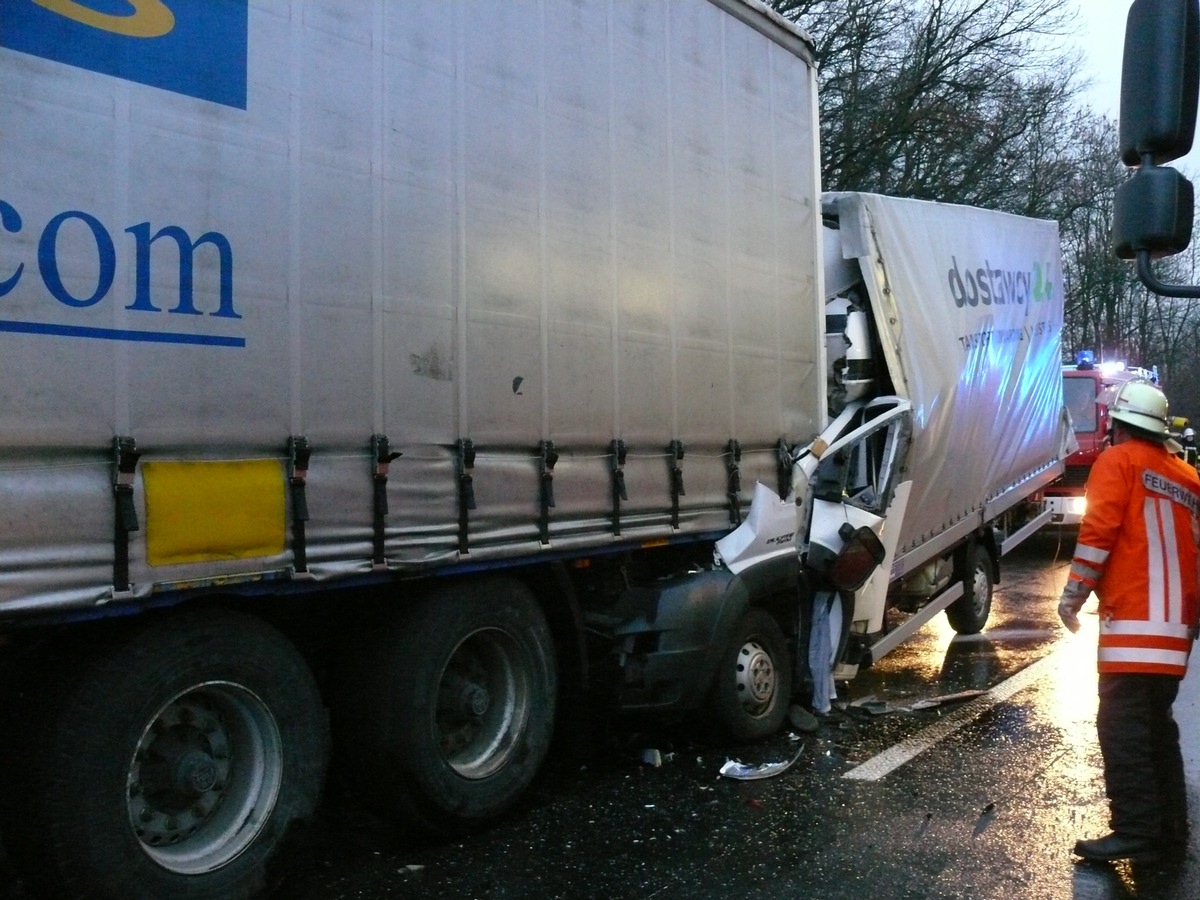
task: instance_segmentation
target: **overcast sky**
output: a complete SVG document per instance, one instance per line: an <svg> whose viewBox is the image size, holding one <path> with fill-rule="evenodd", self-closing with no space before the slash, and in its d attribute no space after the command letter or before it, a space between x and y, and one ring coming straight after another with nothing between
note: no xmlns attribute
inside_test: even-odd
<svg viewBox="0 0 1200 900"><path fill-rule="evenodd" d="M1084 52L1084 71L1080 74L1094 82L1083 98L1097 111L1115 119L1118 115L1121 62L1125 22L1131 0L1074 0L1075 7L1080 10L1078 20L1080 27L1075 40Z"/></svg>
<svg viewBox="0 0 1200 900"><path fill-rule="evenodd" d="M1074 40L1084 54L1082 76L1091 80L1093 84L1080 98L1096 111L1116 120L1119 114L1120 96L1121 59L1123 51L1125 22L1132 0L1071 0L1079 13L1079 29ZM1194 140L1192 152L1186 157L1171 164L1185 172L1195 184L1200 178L1200 149Z"/></svg>

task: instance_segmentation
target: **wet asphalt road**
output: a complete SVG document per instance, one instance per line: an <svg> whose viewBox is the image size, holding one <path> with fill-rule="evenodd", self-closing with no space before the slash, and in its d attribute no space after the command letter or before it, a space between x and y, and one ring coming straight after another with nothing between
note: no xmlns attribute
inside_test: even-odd
<svg viewBox="0 0 1200 900"><path fill-rule="evenodd" d="M1088 898L1200 899L1200 665L1193 668L1177 705L1186 747L1193 834L1188 860L1181 869L1075 864L1069 851L1077 837L1105 834L1108 820L1095 735L1094 608L1078 636L1065 635L1054 612L1074 539L1043 533L1006 557L989 628L976 638L955 638L941 616L914 640L841 689L843 705L813 733L787 734L750 747L706 743L702 729L677 723L620 723L601 730L586 758L559 748L523 806L496 828L465 840L440 844L415 843L362 811L352 798L332 792L321 834L296 865L280 896L300 900L381 900L385 898L752 898ZM777 778L739 782L718 777L719 768L731 757L752 765L790 758L801 747L799 761ZM905 712L912 702L958 692L993 688L1008 698L986 696ZM665 760L659 768L640 762L644 750L658 750Z"/></svg>
<svg viewBox="0 0 1200 900"><path fill-rule="evenodd" d="M811 733L785 733L756 745L730 746L709 742L696 724L673 722L589 722L586 742L561 742L523 805L496 828L460 841L425 844L366 811L358 799L332 786L317 832L289 864L289 876L277 896L289 900L384 900L388 898L888 898L1031 898L1200 900L1200 665L1194 664L1175 707L1183 732L1193 830L1188 860L1181 868L1100 866L1072 862L1073 840L1107 832L1107 814L1095 735L1094 613L1078 636L1065 635L1054 612L1074 538L1042 533L1005 559L988 630L972 638L955 637L940 615L917 638L840 689L840 706ZM752 765L788 759L800 752L796 763L776 778L739 782L719 777L719 768L731 757ZM917 710L911 704L963 691L988 693ZM0 879L2 900L26 898L19 885ZM645 750L659 751L661 766L641 761Z"/></svg>

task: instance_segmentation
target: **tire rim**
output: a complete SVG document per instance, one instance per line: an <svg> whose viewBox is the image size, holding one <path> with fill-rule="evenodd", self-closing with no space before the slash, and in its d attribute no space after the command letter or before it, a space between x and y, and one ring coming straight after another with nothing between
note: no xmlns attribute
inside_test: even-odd
<svg viewBox="0 0 1200 900"><path fill-rule="evenodd" d="M754 715L761 714L771 707L776 691L776 675L774 663L770 655L758 640L751 638L745 641L738 654L736 680L737 695L746 711Z"/></svg>
<svg viewBox="0 0 1200 900"><path fill-rule="evenodd" d="M512 754L529 718L532 690L524 655L512 636L498 629L481 629L467 636L453 651L441 676L434 725L439 748L448 765L460 776L474 780L486 778L502 768Z"/></svg>
<svg viewBox="0 0 1200 900"><path fill-rule="evenodd" d="M143 731L129 765L126 796L129 821L147 855L166 870L183 875L195 875L213 871L231 862L255 840L276 804L282 778L282 748L278 727L267 705L251 691L230 682L208 682L182 690L160 708Z"/></svg>
<svg viewBox="0 0 1200 900"><path fill-rule="evenodd" d="M979 564L976 568L974 575L972 591L972 607L977 616L981 615L987 606L988 600L989 579L988 574L983 565Z"/></svg>

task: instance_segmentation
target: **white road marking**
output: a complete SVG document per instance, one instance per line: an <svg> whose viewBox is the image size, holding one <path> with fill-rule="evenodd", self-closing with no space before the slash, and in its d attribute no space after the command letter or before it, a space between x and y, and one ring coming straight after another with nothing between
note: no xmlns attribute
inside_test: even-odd
<svg viewBox="0 0 1200 900"><path fill-rule="evenodd" d="M956 635L952 641L952 645L959 645L969 643L996 643L1006 641L1018 641L1036 639L1044 639L1047 635L1047 630L1043 628L1032 628L1028 629L1000 629L969 635Z"/></svg>
<svg viewBox="0 0 1200 900"><path fill-rule="evenodd" d="M1060 648L1022 670L928 727L845 773L843 778L867 781L877 781L978 717L991 708L1042 678L1057 666L1065 648Z"/></svg>

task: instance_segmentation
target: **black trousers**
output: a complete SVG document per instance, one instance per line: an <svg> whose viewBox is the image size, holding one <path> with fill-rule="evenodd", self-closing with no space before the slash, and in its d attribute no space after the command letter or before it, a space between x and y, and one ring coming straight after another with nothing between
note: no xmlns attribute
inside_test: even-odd
<svg viewBox="0 0 1200 900"><path fill-rule="evenodd" d="M1173 676L1142 674L1103 674L1099 674L1099 703L1097 726L1113 832L1122 836L1147 839L1177 846L1186 843L1188 830L1187 796L1178 727L1172 715L1172 705L1177 695L1181 679Z"/></svg>

